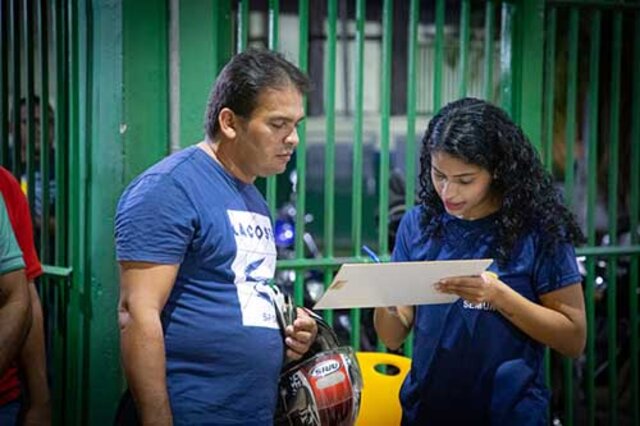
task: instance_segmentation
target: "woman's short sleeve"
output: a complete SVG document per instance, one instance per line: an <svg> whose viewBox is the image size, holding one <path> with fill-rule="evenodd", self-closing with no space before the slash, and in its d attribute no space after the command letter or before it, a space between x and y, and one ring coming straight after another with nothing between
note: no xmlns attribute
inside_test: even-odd
<svg viewBox="0 0 640 426"><path fill-rule="evenodd" d="M534 267L534 280L537 294L544 294L581 281L581 276L579 271L575 253L573 246L567 243L557 243L554 248L537 254Z"/></svg>
<svg viewBox="0 0 640 426"><path fill-rule="evenodd" d="M415 233L420 231L417 228L416 217L419 219L416 208L407 212L402 218L397 230L394 248L392 255L392 261L397 262L410 261L411 259L410 245L411 238Z"/></svg>

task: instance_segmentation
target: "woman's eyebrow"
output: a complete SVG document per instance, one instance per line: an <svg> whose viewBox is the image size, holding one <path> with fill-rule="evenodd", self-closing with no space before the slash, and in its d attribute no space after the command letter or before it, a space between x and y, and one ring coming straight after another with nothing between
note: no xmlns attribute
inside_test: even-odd
<svg viewBox="0 0 640 426"><path fill-rule="evenodd" d="M472 176L477 174L477 172L464 172L466 173L462 173L451 176L456 178L463 177ZM444 176L446 176L446 174L442 172L434 166L432 164L432 168L438 173Z"/></svg>

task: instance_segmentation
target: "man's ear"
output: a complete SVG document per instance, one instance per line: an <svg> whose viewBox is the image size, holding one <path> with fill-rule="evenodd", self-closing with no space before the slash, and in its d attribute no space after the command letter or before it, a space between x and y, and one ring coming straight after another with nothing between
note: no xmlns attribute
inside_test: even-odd
<svg viewBox="0 0 640 426"><path fill-rule="evenodd" d="M225 107L226 108L222 108L218 116L220 131L226 138L230 139L234 139L237 135L236 128L237 130L238 121L237 117L234 112L230 109Z"/></svg>

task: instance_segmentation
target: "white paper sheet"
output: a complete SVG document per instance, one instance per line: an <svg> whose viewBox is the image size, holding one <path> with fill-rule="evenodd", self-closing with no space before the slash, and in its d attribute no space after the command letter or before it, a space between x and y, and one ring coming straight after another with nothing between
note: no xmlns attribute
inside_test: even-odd
<svg viewBox="0 0 640 426"><path fill-rule="evenodd" d="M353 264L343 264L332 282L313 309L353 308L450 303L458 299L458 296L439 292L434 288L434 284L443 278L455 276L468 276L479 275L492 263L493 259L481 259L477 260L462 260Z"/></svg>

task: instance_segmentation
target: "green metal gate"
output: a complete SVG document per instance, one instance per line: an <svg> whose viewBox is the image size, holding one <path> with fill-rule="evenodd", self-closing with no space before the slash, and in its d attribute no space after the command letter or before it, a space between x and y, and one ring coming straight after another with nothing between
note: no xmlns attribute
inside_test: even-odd
<svg viewBox="0 0 640 426"><path fill-rule="evenodd" d="M574 365L566 359L564 363L563 399L565 419L570 424L640 424L638 384L638 261L640 253L638 219L639 212L640 156L640 84L637 80L640 70L640 8L639 2L567 1L548 1L546 6L545 39L544 137L543 156L550 170L563 178L566 200L583 223L588 242L576 252L586 258L585 288L588 330L588 338L581 383L574 383Z"/></svg>
<svg viewBox="0 0 640 426"><path fill-rule="evenodd" d="M0 7L0 161L24 181L32 207L39 202L39 249L47 273L39 286L46 311L55 424L109 424L124 382L120 371L116 309L118 287L112 235L114 206L123 187L138 173L173 150L193 144L202 138L202 117L210 85L229 55L254 45L280 50L312 76L317 89L306 98L308 118L299 127L300 143L293 168L297 172L295 259L279 260L278 269L296 271L295 298L302 303L305 270L324 270L325 286L342 263L369 261L360 253L363 242L373 247L385 261L389 256L388 228L389 178L392 170L400 169L406 180L406 205L415 204L418 141L434 111L449 101L465 95L488 99L504 107L520 123L567 194L567 199L584 223L589 243L577 251L585 258L589 337L585 360L571 361L548 355L548 379L554 390L554 415L564 424L638 424L638 234L631 231L628 241L616 237L623 229L617 218L625 212L629 229L638 230L640 145L640 84L631 77L640 75L640 7L638 2L570 1L282 0L165 0L143 1L103 0L2 0ZM291 195L286 175L261 182L272 213ZM352 310L350 344L359 348L361 324L371 312ZM305 257L304 231L316 236L323 256L311 259ZM606 318L606 347L597 346L597 319ZM606 317L602 312L598 275L607 283ZM26 108L25 138L20 138L21 104ZM617 312L628 312L623 334ZM628 339L628 359L617 354ZM629 268L625 279L616 276L622 265ZM20 157L20 141L26 141L25 160ZM604 212L604 225L598 228L598 212ZM311 224L304 218L309 212L316 218ZM604 233L612 236L603 244Z"/></svg>

